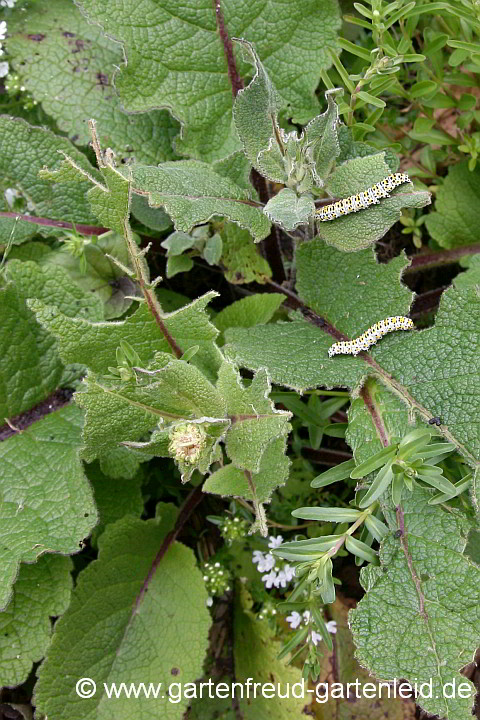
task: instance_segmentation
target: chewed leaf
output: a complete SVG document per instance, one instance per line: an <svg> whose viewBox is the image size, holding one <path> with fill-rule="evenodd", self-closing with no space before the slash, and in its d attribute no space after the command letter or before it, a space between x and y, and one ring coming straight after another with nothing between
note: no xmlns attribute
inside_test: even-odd
<svg viewBox="0 0 480 720"><path fill-rule="evenodd" d="M177 230L188 232L196 225L206 222L215 215L224 216L250 232L257 241L267 236L270 230L270 223L256 202L250 200L247 192L226 177L219 175L207 164L191 160L165 163L157 167L135 165L132 171L132 184L135 191L149 196L150 206L163 206L174 222Z"/></svg>

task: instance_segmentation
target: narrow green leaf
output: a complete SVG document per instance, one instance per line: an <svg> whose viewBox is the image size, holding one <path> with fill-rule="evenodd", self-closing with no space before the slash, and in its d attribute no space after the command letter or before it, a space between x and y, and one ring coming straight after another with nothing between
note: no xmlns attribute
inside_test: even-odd
<svg viewBox="0 0 480 720"><path fill-rule="evenodd" d="M422 62L426 60L426 56L421 54L415 54L411 53L413 54L407 54L403 55L403 62Z"/></svg>
<svg viewBox="0 0 480 720"><path fill-rule="evenodd" d="M471 486L472 474L470 474L454 484L456 489L454 494L450 493L444 493L442 492L435 495L429 500L429 505L434 505L442 503L452 499L458 496Z"/></svg>
<svg viewBox="0 0 480 720"><path fill-rule="evenodd" d="M373 20L373 16L372 11L365 7L365 6L358 2L354 2L353 5L357 11L358 12L366 17L371 20Z"/></svg>
<svg viewBox="0 0 480 720"><path fill-rule="evenodd" d="M444 33L435 32L431 35L428 35L426 44L423 46L423 50L426 55L430 56L437 52L445 46L449 37L448 35Z"/></svg>
<svg viewBox="0 0 480 720"><path fill-rule="evenodd" d="M361 27L370 31L371 31L372 27L371 23L370 23L355 16L347 14L343 16L344 21Z"/></svg>
<svg viewBox="0 0 480 720"><path fill-rule="evenodd" d="M311 605L310 610L315 623L316 628L321 635L330 653L333 649L333 643L331 635L327 628L323 615L317 607L316 605Z"/></svg>
<svg viewBox="0 0 480 720"><path fill-rule="evenodd" d="M420 454L427 445L428 441L428 437L422 436L403 444L402 445L403 440L399 445L397 453L397 458L400 460L404 460L411 459L415 455Z"/></svg>
<svg viewBox="0 0 480 720"><path fill-rule="evenodd" d="M355 44L344 38L340 37L338 41L341 48L365 60L370 63L372 56L370 52L366 49L360 46ZM367 27L371 28L370 27L367 23Z"/></svg>
<svg viewBox="0 0 480 720"><path fill-rule="evenodd" d="M327 486L333 483L350 477L350 474L355 466L355 460L351 459L331 468L312 480L311 487L318 488Z"/></svg>
<svg viewBox="0 0 480 720"><path fill-rule="evenodd" d="M451 494L455 495L456 490L454 485L447 480L443 475L435 475L425 474L425 472L419 472L416 476L424 482L442 492L447 494Z"/></svg>
<svg viewBox="0 0 480 720"><path fill-rule="evenodd" d="M358 510L344 508L322 507L304 507L294 510L291 514L295 517L308 520L323 520L333 522L348 522L355 521L362 513Z"/></svg>
<svg viewBox="0 0 480 720"><path fill-rule="evenodd" d="M412 98L415 98L427 96L437 91L438 86L436 82L426 80L418 82L411 86L409 93Z"/></svg>
<svg viewBox="0 0 480 720"><path fill-rule="evenodd" d="M347 535L345 543L347 550L353 554L356 555L366 561L371 563L378 564L378 557L376 553L366 544L354 538L349 535Z"/></svg>
<svg viewBox="0 0 480 720"><path fill-rule="evenodd" d="M320 594L324 603L333 603L335 600L335 586L332 575L333 569L332 559L328 558L321 568L321 575L319 578L321 582L320 589Z"/></svg>
<svg viewBox="0 0 480 720"><path fill-rule="evenodd" d="M360 479L379 468L385 465L397 452L397 445L392 445L382 449L363 462L356 466L354 470L350 474L351 479Z"/></svg>
<svg viewBox="0 0 480 720"><path fill-rule="evenodd" d="M296 551L301 554L305 549L305 552L318 553L326 552L334 546L338 542L342 535L332 535L330 536L321 536L317 538L287 542L271 551L275 555L282 556L283 551ZM301 560L306 560L306 558L301 558Z"/></svg>
<svg viewBox="0 0 480 720"><path fill-rule="evenodd" d="M369 514L365 519L365 524L371 534L377 542L381 542L386 536L389 532L388 527L379 519L372 514Z"/></svg>
<svg viewBox="0 0 480 720"><path fill-rule="evenodd" d="M405 477L403 473L394 475L391 491L392 495L392 501L394 506L397 507L401 505L402 496L404 487L404 479Z"/></svg>
<svg viewBox="0 0 480 720"><path fill-rule="evenodd" d="M426 459L428 458L432 458L436 456L441 456L446 455L454 451L457 447L452 443L444 443L432 443L427 445L426 448L420 450L411 457L410 460L415 460L418 458Z"/></svg>
<svg viewBox="0 0 480 720"><path fill-rule="evenodd" d="M385 465L380 470L371 485L370 485L366 494L359 503L359 507L364 508L368 507L371 504L385 492L393 478L392 465L392 459Z"/></svg>
<svg viewBox="0 0 480 720"><path fill-rule="evenodd" d="M388 22L385 26L385 29L389 30L388 29L399 20L405 17L407 12L416 6L415 0L412 0L412 2L408 3L399 9L399 10L389 17Z"/></svg>
<svg viewBox="0 0 480 720"><path fill-rule="evenodd" d="M323 431L325 435L332 437L345 438L345 434L348 427L348 423L333 423L326 426Z"/></svg>
<svg viewBox="0 0 480 720"><path fill-rule="evenodd" d="M420 427L413 430L407 433L402 439L399 444L399 447L403 447L412 441L417 439L421 437L430 437L435 433L432 429L424 427Z"/></svg>
<svg viewBox="0 0 480 720"><path fill-rule="evenodd" d="M373 105L379 108L386 108L386 103L382 100L364 91L360 91L356 93L359 98L365 102Z"/></svg>
<svg viewBox="0 0 480 720"><path fill-rule="evenodd" d="M455 40L450 38L447 42L447 46L455 48L460 49L472 54L480 55L480 43L475 43Z"/></svg>
<svg viewBox="0 0 480 720"><path fill-rule="evenodd" d="M303 627L296 631L292 638L287 642L277 656L278 661L283 658L287 655L296 647L300 644L304 642L307 636L309 631L309 627Z"/></svg>

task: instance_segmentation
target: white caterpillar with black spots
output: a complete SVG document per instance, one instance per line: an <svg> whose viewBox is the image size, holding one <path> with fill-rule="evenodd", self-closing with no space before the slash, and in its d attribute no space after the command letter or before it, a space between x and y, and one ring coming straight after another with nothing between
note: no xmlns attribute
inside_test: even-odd
<svg viewBox="0 0 480 720"><path fill-rule="evenodd" d="M373 204L378 204L380 199L389 197L389 193L398 186L405 183L412 183L406 173L395 173L390 175L366 190L351 196L325 206L316 211L315 217L322 222L334 220L340 217L366 208Z"/></svg>
<svg viewBox="0 0 480 720"><path fill-rule="evenodd" d="M393 316L376 323L372 326L356 339L349 341L344 341L335 343L329 348L328 353L329 357L339 354L349 354L356 355L362 351L366 351L381 338L388 333L397 330L411 330L414 326L413 322L410 318L403 316Z"/></svg>

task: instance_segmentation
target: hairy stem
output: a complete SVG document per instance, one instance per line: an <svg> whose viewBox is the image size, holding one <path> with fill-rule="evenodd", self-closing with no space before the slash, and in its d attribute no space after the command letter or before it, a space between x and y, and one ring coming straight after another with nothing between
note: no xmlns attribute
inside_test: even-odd
<svg viewBox="0 0 480 720"><path fill-rule="evenodd" d="M28 215L12 212L4 212L0 212L0 217L19 219L34 224L51 227L64 228L70 230L76 230L79 234L86 235L93 235L97 236L107 232L109 229L105 227L100 227L77 223L73 223L65 221L55 220L48 218Z"/></svg>
<svg viewBox="0 0 480 720"><path fill-rule="evenodd" d="M220 0L213 0L216 18L217 27L222 43L227 64L227 70L231 85L233 97L235 98L237 94L244 86L243 81L238 72L233 51L233 46L226 27ZM260 243L262 253L270 266L275 277L278 282L283 282L286 278L281 254L279 233L277 227L273 226L270 235ZM252 169L251 176L251 181L257 192L262 203L266 204L270 198L267 181L254 169Z"/></svg>
<svg viewBox="0 0 480 720"><path fill-rule="evenodd" d="M229 37L225 23L223 13L221 6L221 0L213 0L213 3L215 11L217 28L223 45L224 53L227 63L228 74L232 89L233 97L235 98L239 90L243 89L244 85L242 79L238 73L234 56L232 43Z"/></svg>
<svg viewBox="0 0 480 720"><path fill-rule="evenodd" d="M124 220L125 238L131 259L136 272L136 278L148 307L161 331L176 357L181 358L183 354L182 350L168 330L163 319L161 307L153 290L149 287L149 283L146 270L146 265L143 257L144 251L139 250L133 238L128 219Z"/></svg>

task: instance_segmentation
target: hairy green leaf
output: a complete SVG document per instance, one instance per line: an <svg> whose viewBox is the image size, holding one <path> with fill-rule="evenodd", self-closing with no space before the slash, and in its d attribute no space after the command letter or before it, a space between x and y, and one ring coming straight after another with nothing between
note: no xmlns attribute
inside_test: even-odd
<svg viewBox="0 0 480 720"><path fill-rule="evenodd" d="M23 85L55 120L60 128L77 144L86 145L90 140L87 123L92 117L98 122L100 139L103 144L112 148L123 161L134 158L140 162L157 163L173 158L172 141L179 131L179 124L164 110L153 110L147 114L128 114L123 110L113 82L114 69L123 61L122 51L118 44L105 36L98 26L90 25L76 6L68 0L51 0L46 5L34 4L27 13L17 10L8 21L9 37L9 53L14 60L16 71L20 73Z"/></svg>
<svg viewBox="0 0 480 720"><path fill-rule="evenodd" d="M126 61L115 78L115 85L127 111L141 112L161 107L169 109L182 125L182 139L176 143L181 153L208 160L222 157L237 149L239 144L232 129L232 90L222 39L217 29L215 7L208 0L189 0L176 8L173 16L168 0L148 0L140 5L132 0L121 0L114 15L102 0L82 0L78 3L85 11L89 20L100 24L107 34L123 45ZM328 48L335 48L336 32L340 25L338 6L334 0L326 0L320 5L314 0L309 0L304 5L271 3L254 6L246 0L227 0L221 4L229 37L243 37L255 43L258 54L284 102L291 104L297 121L304 122L316 114L318 103L314 94L321 70L332 65ZM240 53L236 52L239 75L251 74L251 66L241 62ZM301 67L301 72L292 73L292 66ZM279 32L271 33L272 25Z"/></svg>
<svg viewBox="0 0 480 720"><path fill-rule="evenodd" d="M60 355L66 363L82 363L94 372L102 374L107 372L109 366L115 365L115 354L121 340L128 342L138 354L145 368L157 351L170 352L170 347L145 303L141 304L137 311L123 321L111 323L92 323L80 318L69 318L56 308L48 306L36 300L29 303L37 315L39 321L57 338ZM199 350L192 359L192 363L204 371L209 378L214 378L222 358L220 353L214 342L218 332L210 322L205 309L216 293L212 291L187 305L163 316L166 327L184 352L193 346L199 345Z"/></svg>
<svg viewBox="0 0 480 720"><path fill-rule="evenodd" d="M7 283L0 291L0 312L2 319L0 334L0 352L2 365L0 391L0 418L11 418L45 399L59 384L63 368L57 353L55 340L36 320L34 315L25 303L27 299L33 297L57 303L67 317L78 315L97 321L103 317L101 302L98 298L86 292L72 281L66 271L59 267L40 267L33 261L10 260L7 266L5 276Z"/></svg>
<svg viewBox="0 0 480 720"><path fill-rule="evenodd" d="M285 295L278 293L268 293L251 295L236 301L219 312L216 316L214 320L216 326L222 333L229 328L241 327L245 328L269 322L275 313L284 301Z"/></svg>
<svg viewBox="0 0 480 720"><path fill-rule="evenodd" d="M84 155L75 148L67 139L56 136L49 130L31 126L22 119L0 116L0 172L2 188L11 187L20 189L31 205L31 212L36 215L55 220L96 225L97 221L90 208L86 195L88 187L71 180L54 186L46 180L39 179L38 172L46 165L52 169L59 167L63 160L58 151L63 151L72 157L77 165L98 179L97 171L90 164ZM17 235L23 240L34 235L38 230L37 224L21 220L14 225L15 221L9 218L0 218L0 241L7 242L14 227L14 242Z"/></svg>
<svg viewBox="0 0 480 720"><path fill-rule="evenodd" d="M137 165L132 168L132 186L135 191L147 195L151 206L163 206L174 221L176 229L188 232L196 225L206 222L214 216L224 216L250 232L257 242L267 236L270 230L270 223L255 202L249 199L249 193L229 179L218 174L208 164L193 160L185 160L176 162L168 162L156 167Z"/></svg>
<svg viewBox="0 0 480 720"><path fill-rule="evenodd" d="M13 591L12 599L5 609L0 612L0 682L2 686L16 686L26 681L34 663L42 659L49 645L52 632L51 617L61 615L68 607L72 585L71 572L73 565L69 558L58 555L44 555L35 564L22 564Z"/></svg>
<svg viewBox="0 0 480 720"><path fill-rule="evenodd" d="M432 683L434 697L422 696L419 702L427 712L452 720L463 720L470 714L475 692L472 683L458 673L471 660L478 644L478 618L480 571L464 554L467 533L465 520L457 512L446 513L437 506L427 505L431 494L418 488L403 500L405 532L401 538L388 536L381 547L379 568L370 566L361 570L361 580L367 593L350 616L350 624L357 647L357 659L373 673L383 679L403 678L412 683ZM387 520L391 530L397 530L395 510L389 510ZM453 698L444 697L444 684L456 682L457 692L445 688ZM458 691L458 683L462 683L468 697L462 697Z"/></svg>
<svg viewBox="0 0 480 720"><path fill-rule="evenodd" d="M298 668L286 665L286 660L277 659L281 646L274 638L274 633L267 623L259 623L252 610L253 600L244 585L238 583L234 620L234 638L235 679L239 682L246 683L247 678L253 678L258 682L265 683L264 688L268 687L268 683L279 683L282 687L288 683L290 688L301 681L301 674ZM255 720L275 718L279 720L288 720L294 717L301 717L307 701L301 697L296 698L294 693L289 693L289 698L263 697L260 692L256 698L244 698L240 700L239 705L245 720Z"/></svg>
<svg viewBox="0 0 480 720"><path fill-rule="evenodd" d="M222 264L225 268L225 277L231 284L240 284L254 282L263 284L271 277L272 273L267 261L261 254L258 247L253 243L250 233L231 223L226 223L221 232L223 246L221 260Z"/></svg>
<svg viewBox="0 0 480 720"><path fill-rule="evenodd" d="M294 230L298 225L307 224L314 214L315 208L312 196L308 194L298 196L291 188L283 188L268 202L264 209L264 212L270 220L286 230Z"/></svg>
<svg viewBox="0 0 480 720"><path fill-rule="evenodd" d="M396 258L386 266L378 264L371 249L349 256L326 246L319 239L303 244L297 249L297 285L299 293L309 306L338 329L351 337L356 337L370 325L386 316L407 313L412 296L412 292L399 283L400 276L407 263L403 257ZM345 356L328 359L328 349L336 338L294 315L294 322L273 324L257 328L226 330L226 340L230 345L225 349L239 363L251 368L267 366L274 382L302 390L319 385L330 387L347 384L355 386L372 370L358 357ZM397 339L393 333L380 342L394 345ZM338 275L338 266L342 266L342 275ZM352 303L352 292L356 299ZM333 304L331 297L337 298ZM321 275L322 283L317 280Z"/></svg>
<svg viewBox="0 0 480 720"><path fill-rule="evenodd" d="M328 244L344 251L356 251L367 247L384 236L393 224L399 220L402 207L422 207L430 203L430 194L425 191L413 191L409 185L404 185L391 192L391 197L380 200L379 204L373 205L363 210L330 221L318 223L318 233ZM390 174L390 170L385 161L384 152L373 155L351 159L338 166L328 179L326 188L333 197L343 198L367 189Z"/></svg>
<svg viewBox="0 0 480 720"><path fill-rule="evenodd" d="M80 434L83 423L83 415L76 406L68 406L35 423L26 430L0 443L0 569L0 609L7 604L20 562L35 562L40 555L49 552L68 554L78 552L80 541L90 533L98 520L90 487L85 477L78 455L81 444Z"/></svg>
<svg viewBox="0 0 480 720"><path fill-rule="evenodd" d="M283 144L280 140L280 130L277 120L277 111L280 103L280 99L269 77L252 44L245 40L235 40L240 44L248 57L254 65L255 73L253 80L245 89L239 91L234 102L233 115L236 129L244 148L245 153L251 164L262 174L273 181L284 183L288 180L283 154Z"/></svg>
<svg viewBox="0 0 480 720"><path fill-rule="evenodd" d="M145 522L127 517L110 526L99 540L99 558L80 574L69 609L56 625L53 641L46 660L40 669L36 692L36 703L39 712L55 717L95 718L105 720L114 714L117 720L131 719L132 715L161 720L181 720L188 701L183 697L177 704L168 699L168 687L178 675L182 683L195 681L201 674L206 647L210 617L205 604L207 595L200 571L196 567L193 551L179 543L171 545L156 567L152 564L166 534L172 527L166 508L160 508L160 518ZM159 689L157 699L150 697L108 699L102 683L154 683ZM77 679L89 677L97 683L97 693L86 700L74 692Z"/></svg>
<svg viewBox="0 0 480 720"><path fill-rule="evenodd" d="M444 248L453 248L478 242L478 214L475 210L478 206L480 195L480 166L472 172L468 169L468 163L464 162L451 166L443 184L439 186L436 195L435 210L427 215L426 225L433 238Z"/></svg>

